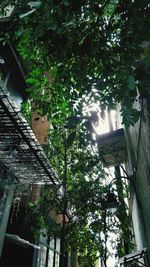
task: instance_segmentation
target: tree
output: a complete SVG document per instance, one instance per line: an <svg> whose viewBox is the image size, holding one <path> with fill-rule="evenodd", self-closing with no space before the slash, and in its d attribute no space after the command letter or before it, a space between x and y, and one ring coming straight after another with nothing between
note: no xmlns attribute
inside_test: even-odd
<svg viewBox="0 0 150 267"><path fill-rule="evenodd" d="M103 192L103 187L101 181L104 177L104 172L100 161L98 155L94 152L90 143L85 137L82 127L77 125L77 129L71 127L71 122L63 127L55 126L58 128L50 131L50 143L48 149L52 164L54 159L54 165L62 182L61 210L62 214L65 215L68 211L69 222L66 226L65 220L65 216L63 216L63 221L61 234L62 256L67 249L67 248L79 252L79 254L83 254L87 250L89 254L89 259L91 256L91 266L93 266L96 255L97 251L102 250L102 243L93 237L94 233L89 223L92 219L95 213L99 213L99 222L101 221L101 196ZM99 232L102 231L103 225L99 224ZM64 266L63 258L61 256L61 266ZM84 139L84 145L81 138L81 137ZM85 144L88 144L86 148ZM83 169L83 163L85 164Z"/></svg>
<svg viewBox="0 0 150 267"><path fill-rule="evenodd" d="M38 225L39 229L43 228L44 224L48 229L48 234L61 237L61 262L60 267L65 266L65 255L71 251L77 251L79 257L79 261L93 267L98 257L104 258L106 265L106 260L109 255L107 248L107 236L108 232L116 232L116 230L122 234L123 220L121 225L117 218L104 208L104 204L109 189L104 185L106 180L107 174L101 161L98 149L94 140L94 136L92 143L91 133L87 127L88 118L81 121L80 126L76 120L78 118L66 118L66 124L55 124L50 131L48 144L45 147L45 151L53 167L59 178L59 181L55 188L48 188L41 199L39 201L32 209L35 217L35 210L37 213L37 218L36 222L43 223ZM55 209L57 213L62 215L62 220L61 227L54 230L53 231L47 222L47 215L50 209ZM125 221L124 217L124 221L129 223L129 218ZM126 233L128 228L126 224ZM66 222L66 217L69 220Z"/></svg>

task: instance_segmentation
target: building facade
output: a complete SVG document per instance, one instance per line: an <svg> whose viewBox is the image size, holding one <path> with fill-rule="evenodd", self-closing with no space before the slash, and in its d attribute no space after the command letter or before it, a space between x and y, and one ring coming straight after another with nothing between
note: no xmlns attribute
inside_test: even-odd
<svg viewBox="0 0 150 267"><path fill-rule="evenodd" d="M41 118L41 122L44 129L39 141L34 134L32 130L24 118L21 113L21 102L26 99L26 92L25 73L22 67L14 47L10 44L0 47L0 129L0 165L1 169L0 176L0 254L0 265L4 267L13 265L20 266L23 258L26 265L35 267L50 266L58 266L60 251L59 240L48 239L47 234L43 235L36 239L31 230L29 225L25 223L26 214L25 212L27 203L37 201L40 196L45 185L51 188L56 185L56 177L42 148L41 143L45 141L48 124L46 118L46 127ZM55 217L50 213L48 216L50 222L55 226ZM18 253L21 257L17 257Z"/></svg>

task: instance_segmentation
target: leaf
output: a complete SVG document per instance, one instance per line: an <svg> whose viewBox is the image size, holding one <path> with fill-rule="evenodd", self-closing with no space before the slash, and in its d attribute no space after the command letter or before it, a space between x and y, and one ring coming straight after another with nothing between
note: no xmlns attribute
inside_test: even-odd
<svg viewBox="0 0 150 267"><path fill-rule="evenodd" d="M73 143L75 139L76 135L76 131L74 131L68 136L67 141L67 146L68 148L71 147L71 146Z"/></svg>
<svg viewBox="0 0 150 267"><path fill-rule="evenodd" d="M68 123L68 128L76 128L79 122L80 122L80 118L78 117L74 117L76 116L67 118L67 123L68 121L67 125Z"/></svg>
<svg viewBox="0 0 150 267"><path fill-rule="evenodd" d="M134 124L138 121L141 114L141 112L129 106L128 107L124 106L122 106L121 111L121 112L123 119L123 123L126 127L130 127L130 125L134 126Z"/></svg>
<svg viewBox="0 0 150 267"><path fill-rule="evenodd" d="M147 56L144 61L145 65L146 68L150 67L150 56Z"/></svg>
<svg viewBox="0 0 150 267"><path fill-rule="evenodd" d="M28 5L32 8L33 8L37 9L40 8L41 4L41 1L30 1L29 3L28 1Z"/></svg>
<svg viewBox="0 0 150 267"><path fill-rule="evenodd" d="M138 45L142 48L148 48L150 46L150 42L145 40L146 41L143 41L141 45Z"/></svg>
<svg viewBox="0 0 150 267"><path fill-rule="evenodd" d="M127 80L127 85L130 90L134 90L136 86L134 77L133 76L129 76L129 78Z"/></svg>
<svg viewBox="0 0 150 267"><path fill-rule="evenodd" d="M63 0L63 4L66 6L69 6L70 4L68 0Z"/></svg>
<svg viewBox="0 0 150 267"><path fill-rule="evenodd" d="M74 24L74 22L72 21L68 21L70 22L63 23L63 26L67 27L75 25Z"/></svg>
<svg viewBox="0 0 150 267"><path fill-rule="evenodd" d="M22 19L28 16L36 11L36 9L33 9L23 14L19 15L19 18Z"/></svg>

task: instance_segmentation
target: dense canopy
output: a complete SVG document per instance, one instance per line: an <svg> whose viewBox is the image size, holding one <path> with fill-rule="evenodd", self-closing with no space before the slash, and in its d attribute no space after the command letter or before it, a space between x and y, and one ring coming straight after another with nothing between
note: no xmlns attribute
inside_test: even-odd
<svg viewBox="0 0 150 267"><path fill-rule="evenodd" d="M123 120L127 125L132 124L138 119L139 113L132 106L134 100L137 95L137 89L143 92L149 79L150 52L149 33L150 26L149 13L150 4L148 1L112 0L101 1L85 0L39 1L1 1L0 5L2 12L7 6L11 4L15 6L11 24L8 23L8 28L4 27L6 32L6 37L1 33L2 40L12 38L17 41L19 50L23 57L30 63L30 73L28 81L32 89L37 88L30 94L35 97L39 103L44 102L44 112L48 111L53 114L59 111L64 114L80 113L83 100L87 96L87 101L99 101L102 109L106 106L112 107L114 103L121 102L122 105L121 110L123 116ZM43 96L39 88L42 82L46 94ZM51 109L46 103L51 97ZM44 80L43 73L46 75ZM49 98L49 89L51 96Z"/></svg>

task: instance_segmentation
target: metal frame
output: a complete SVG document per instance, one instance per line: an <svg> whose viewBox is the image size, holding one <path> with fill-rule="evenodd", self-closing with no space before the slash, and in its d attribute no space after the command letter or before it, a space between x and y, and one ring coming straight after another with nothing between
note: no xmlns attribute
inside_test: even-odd
<svg viewBox="0 0 150 267"><path fill-rule="evenodd" d="M119 264L119 266L136 267L149 267L146 263L146 254L147 250L148 249L144 248L140 250L130 254L123 256L125 257L120 258L118 262Z"/></svg>
<svg viewBox="0 0 150 267"><path fill-rule="evenodd" d="M38 183L51 184L55 185L58 180L52 169L48 160L41 146L38 142L34 134L25 119L21 115L20 111L12 104L7 94L7 90L6 86L0 83L0 161L11 175L17 183L26 184Z"/></svg>

